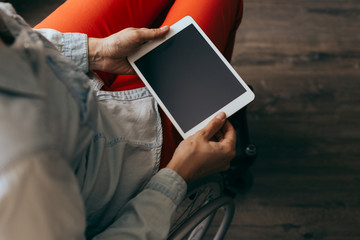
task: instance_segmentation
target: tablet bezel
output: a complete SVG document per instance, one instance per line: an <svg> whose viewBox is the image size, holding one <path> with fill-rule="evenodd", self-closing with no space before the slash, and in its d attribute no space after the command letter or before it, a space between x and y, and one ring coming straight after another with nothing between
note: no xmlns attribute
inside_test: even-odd
<svg viewBox="0 0 360 240"><path fill-rule="evenodd" d="M128 56L128 60L131 65L140 78L151 93L157 102L163 110L180 134L184 139L192 135L199 130L206 126L208 123L217 113L222 111L225 112L227 117L231 116L233 114L249 103L253 100L255 96L248 86L237 73L234 69L221 53L197 24L192 17L186 16L171 26L169 31L165 37L157 40L150 41L144 44L137 52L130 56ZM152 87L143 75L140 70L136 65L135 62L143 56L151 51L161 44L169 39L187 27L192 24L206 41L223 62L228 68L246 91L242 94L226 105L209 116L197 125L192 127L188 132L184 132L172 115L168 110Z"/></svg>

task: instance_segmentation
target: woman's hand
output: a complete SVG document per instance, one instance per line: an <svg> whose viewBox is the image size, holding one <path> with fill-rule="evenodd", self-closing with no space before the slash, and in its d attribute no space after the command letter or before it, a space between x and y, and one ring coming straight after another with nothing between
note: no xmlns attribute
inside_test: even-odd
<svg viewBox="0 0 360 240"><path fill-rule="evenodd" d="M227 170L230 166L230 162L235 156L236 133L232 125L226 119L225 113L222 112L217 115L207 126L193 135L181 142L176 150L172 159L166 167L173 170L183 177L184 180L188 182L198 179L213 173ZM217 141L212 140L216 137Z"/></svg>
<svg viewBox="0 0 360 240"><path fill-rule="evenodd" d="M89 46L89 70L99 70L105 72L117 74L136 74L128 62L126 57L138 50L145 42L159 38L164 37L169 30L169 26L165 26L159 29L135 28L127 28L106 38L89 38L88 42Z"/></svg>

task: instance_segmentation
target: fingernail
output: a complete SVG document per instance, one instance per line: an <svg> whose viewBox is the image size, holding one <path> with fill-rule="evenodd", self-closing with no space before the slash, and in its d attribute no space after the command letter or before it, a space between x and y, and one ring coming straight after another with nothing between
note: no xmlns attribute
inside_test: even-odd
<svg viewBox="0 0 360 240"><path fill-rule="evenodd" d="M223 112L219 112L216 116L216 118L221 119L219 120L224 120L226 118L226 114Z"/></svg>
<svg viewBox="0 0 360 240"><path fill-rule="evenodd" d="M159 29L161 30L165 30L169 28L170 27L166 25L164 26L163 26Z"/></svg>

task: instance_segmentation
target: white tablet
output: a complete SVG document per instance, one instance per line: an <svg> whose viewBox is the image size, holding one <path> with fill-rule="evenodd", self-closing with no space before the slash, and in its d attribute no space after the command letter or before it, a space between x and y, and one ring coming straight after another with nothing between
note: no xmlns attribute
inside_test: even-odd
<svg viewBox="0 0 360 240"><path fill-rule="evenodd" d="M170 27L170 31L165 38L145 43L138 52L128 57L129 62L152 94L160 106L172 122L183 138L186 138L204 127L217 113L221 111L225 112L228 117L243 107L254 99L253 93L220 52L191 17L187 16Z"/></svg>

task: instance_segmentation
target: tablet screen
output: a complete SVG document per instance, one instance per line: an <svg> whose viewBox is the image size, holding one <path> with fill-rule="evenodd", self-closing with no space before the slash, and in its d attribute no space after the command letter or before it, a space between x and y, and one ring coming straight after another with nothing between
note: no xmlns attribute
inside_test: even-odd
<svg viewBox="0 0 360 240"><path fill-rule="evenodd" d="M134 62L161 100L182 129L186 132L199 123L247 91L235 77L192 24L190 25Z"/></svg>

